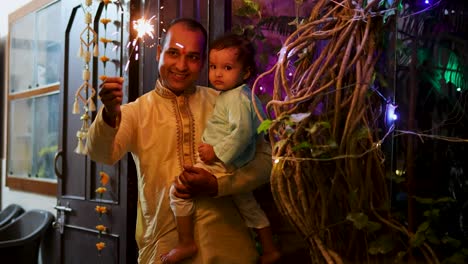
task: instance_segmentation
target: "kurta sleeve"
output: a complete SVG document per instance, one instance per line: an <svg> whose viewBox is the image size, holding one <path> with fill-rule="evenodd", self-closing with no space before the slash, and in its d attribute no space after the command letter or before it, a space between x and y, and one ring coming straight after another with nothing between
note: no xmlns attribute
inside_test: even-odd
<svg viewBox="0 0 468 264"><path fill-rule="evenodd" d="M117 128L113 128L105 122L102 115L103 106L99 111L95 119L88 130L88 136L86 144L88 155L94 161L110 165L114 164L122 158L130 149L132 135L128 135L132 131L130 127L132 122L128 115L129 115L128 111L124 111L124 107L122 107L121 119L120 124L117 125Z"/></svg>
<svg viewBox="0 0 468 264"><path fill-rule="evenodd" d="M231 165L239 166L239 164L233 164L246 149L251 141L255 139L252 135L256 135L256 127L251 117L253 109L249 99L244 98L242 93L240 96L236 96L236 100L232 100L225 102L221 102L224 108L229 109L229 114L225 115L228 119L229 129L230 133L225 136L223 140L219 140L213 147L215 154L223 163Z"/></svg>
<svg viewBox="0 0 468 264"><path fill-rule="evenodd" d="M260 135L257 141L256 150L254 159L242 167L235 171L234 175L218 177L218 196L232 195L232 194L248 192L252 191L265 183L269 182L272 166L272 160L271 147Z"/></svg>

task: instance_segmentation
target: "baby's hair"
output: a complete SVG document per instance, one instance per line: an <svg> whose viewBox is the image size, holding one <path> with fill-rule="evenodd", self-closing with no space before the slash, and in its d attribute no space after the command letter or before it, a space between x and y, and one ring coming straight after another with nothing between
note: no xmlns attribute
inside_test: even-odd
<svg viewBox="0 0 468 264"><path fill-rule="evenodd" d="M249 40L242 36L232 33L228 33L216 39L211 43L210 47L210 51L214 49L215 50L220 50L228 48L237 48L239 53L238 55L238 59L242 64L244 68L250 70L250 75L249 79L255 77L257 72L257 68L255 60L255 55L256 51L253 45Z"/></svg>

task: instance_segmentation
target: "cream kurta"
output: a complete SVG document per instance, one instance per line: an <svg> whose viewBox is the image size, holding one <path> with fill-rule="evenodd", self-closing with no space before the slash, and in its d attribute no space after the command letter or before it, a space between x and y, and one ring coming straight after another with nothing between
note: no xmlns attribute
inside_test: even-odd
<svg viewBox="0 0 468 264"><path fill-rule="evenodd" d="M177 242L176 224L170 207L168 191L175 177L181 173L184 164L193 165L196 160L195 150L200 143L205 124L212 111L217 92L205 87L197 87L177 97L169 90L161 87L158 82L156 89L142 96L135 101L121 107L121 119L118 129L111 128L102 120L102 108L89 130L87 144L89 155L93 160L113 165L128 152L132 153L137 169L139 194L136 237L139 248L139 263L160 263L159 256L173 248ZM195 240L200 250L193 259L189 259L186 263L208 264L213 263L234 263L243 264L254 263L257 256L253 242L245 225L228 194L250 191L268 181L271 168L271 156L267 144L259 148L255 160L241 169L233 177L218 178L218 190L219 198L201 197L195 199Z"/></svg>

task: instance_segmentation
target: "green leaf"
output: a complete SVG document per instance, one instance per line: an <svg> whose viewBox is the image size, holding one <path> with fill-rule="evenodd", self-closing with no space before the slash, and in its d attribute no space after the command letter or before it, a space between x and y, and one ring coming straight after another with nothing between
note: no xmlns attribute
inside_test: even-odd
<svg viewBox="0 0 468 264"><path fill-rule="evenodd" d="M235 11L235 15L239 16L248 17L255 16L259 14L260 12L260 6L258 3L251 0L244 0L243 3L243 4L240 8Z"/></svg>
<svg viewBox="0 0 468 264"><path fill-rule="evenodd" d="M319 124L325 128L330 129L331 127L331 126L330 122L324 121L317 123Z"/></svg>
<svg viewBox="0 0 468 264"><path fill-rule="evenodd" d="M439 245L441 242L437 235L438 234L436 234L432 231L428 232L426 232L426 237L429 242L435 245Z"/></svg>
<svg viewBox="0 0 468 264"><path fill-rule="evenodd" d="M267 134L269 129L273 123L273 121L269 119L267 119L265 120L261 123L257 129L257 133L259 134L263 132Z"/></svg>
<svg viewBox="0 0 468 264"><path fill-rule="evenodd" d="M381 229L381 225L382 226L380 223L372 221L368 221L367 229L369 233L370 231L371 233Z"/></svg>
<svg viewBox="0 0 468 264"><path fill-rule="evenodd" d="M307 129L305 129L308 133L313 134L320 128L318 127L323 127L329 129L331 126L329 122L316 122L318 123L314 123L312 127ZM336 142L335 143L336 145Z"/></svg>
<svg viewBox="0 0 468 264"><path fill-rule="evenodd" d="M287 143L287 139L283 139L275 143L274 147L272 148L276 151L278 149L284 148L282 147Z"/></svg>
<svg viewBox="0 0 468 264"><path fill-rule="evenodd" d="M424 242L426 238L424 233L416 233L412 238L410 242L411 246L413 247L417 247L421 246Z"/></svg>
<svg viewBox="0 0 468 264"><path fill-rule="evenodd" d="M416 233L424 233L429 228L430 224L428 221L426 221L424 222L419 225L417 230Z"/></svg>
<svg viewBox="0 0 468 264"><path fill-rule="evenodd" d="M456 239L449 236L444 236L442 239L442 243L445 244L447 244L455 248L459 248L461 244L461 241ZM468 252L466 252L467 254L468 257Z"/></svg>
<svg viewBox="0 0 468 264"><path fill-rule="evenodd" d="M302 142L297 145L295 145L292 149L293 151L297 151L303 149L308 149L312 148L312 145L308 142Z"/></svg>
<svg viewBox="0 0 468 264"><path fill-rule="evenodd" d="M353 222L353 224L356 228L360 230L366 227L368 223L368 216L365 214L361 212L362 213L349 213L346 218L346 220Z"/></svg>
<svg viewBox="0 0 468 264"><path fill-rule="evenodd" d="M316 124L314 124L311 128L305 129L309 134L315 134L313 133L317 132L318 128L318 125Z"/></svg>
<svg viewBox="0 0 468 264"><path fill-rule="evenodd" d="M433 204L434 202L434 200L430 198L425 198L414 196L416 197L414 197L416 201L422 204Z"/></svg>
<svg viewBox="0 0 468 264"><path fill-rule="evenodd" d="M443 198L439 198L434 202L437 203L444 203L455 202L456 200L450 197L441 197Z"/></svg>
<svg viewBox="0 0 468 264"><path fill-rule="evenodd" d="M381 236L375 241L370 242L368 252L373 255L380 254L385 254L393 250L394 246L394 243L391 237L392 236L384 235L382 236Z"/></svg>
<svg viewBox="0 0 468 264"><path fill-rule="evenodd" d="M337 148L338 146L335 140L330 139L330 140L327 141L327 145L328 144L330 148Z"/></svg>
<svg viewBox="0 0 468 264"><path fill-rule="evenodd" d="M441 209L433 209L429 210L423 212L424 216L428 217L437 218L439 216L440 210Z"/></svg>
<svg viewBox="0 0 468 264"><path fill-rule="evenodd" d="M448 258L444 259L443 264L463 264L467 263L468 258L466 254L465 255L460 253L461 252L457 252Z"/></svg>

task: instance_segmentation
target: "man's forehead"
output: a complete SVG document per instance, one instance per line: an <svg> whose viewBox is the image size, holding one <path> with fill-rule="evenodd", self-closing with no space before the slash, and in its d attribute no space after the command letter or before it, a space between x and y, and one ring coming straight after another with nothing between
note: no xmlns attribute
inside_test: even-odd
<svg viewBox="0 0 468 264"><path fill-rule="evenodd" d="M168 44L170 49L176 49L184 53L203 53L203 49L202 44L193 40L187 41L178 41L174 39L171 38Z"/></svg>
<svg viewBox="0 0 468 264"><path fill-rule="evenodd" d="M193 52L202 52L204 49L203 44L204 46L204 37L202 32L195 30L193 30L182 24L176 24L170 28L167 34L168 42L170 48L182 49L186 49L187 51L191 50Z"/></svg>

